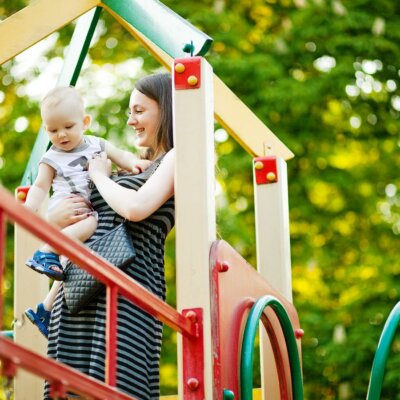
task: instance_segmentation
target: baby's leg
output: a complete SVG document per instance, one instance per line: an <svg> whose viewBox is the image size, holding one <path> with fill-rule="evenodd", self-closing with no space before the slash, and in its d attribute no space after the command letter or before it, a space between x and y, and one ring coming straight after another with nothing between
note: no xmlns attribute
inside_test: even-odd
<svg viewBox="0 0 400 400"><path fill-rule="evenodd" d="M77 239L84 242L92 236L95 231L97 227L97 219L93 216L89 216L89 217L63 229L62 232L69 237ZM41 249L41 251L46 252L59 253L53 249L53 248L46 244Z"/></svg>
<svg viewBox="0 0 400 400"><path fill-rule="evenodd" d="M49 292L43 301L44 308L48 311L51 311L61 283L60 281L54 281Z"/></svg>

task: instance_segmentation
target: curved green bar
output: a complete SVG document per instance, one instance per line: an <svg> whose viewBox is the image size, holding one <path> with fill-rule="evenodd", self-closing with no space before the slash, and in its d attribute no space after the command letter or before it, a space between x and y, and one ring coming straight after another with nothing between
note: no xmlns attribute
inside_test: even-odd
<svg viewBox="0 0 400 400"><path fill-rule="evenodd" d="M300 361L297 346L291 322L285 309L278 299L272 296L268 295L257 300L251 309L248 317L244 333L241 360L241 400L252 400L253 372L253 363L254 343L259 322L266 307L270 306L274 311L278 318L283 331L288 352L290 366L293 395L293 400L303 400L303 388Z"/></svg>
<svg viewBox="0 0 400 400"><path fill-rule="evenodd" d="M213 39L195 27L163 4L157 0L103 0L102 3L111 9L173 58L183 58L189 55L204 56L211 46Z"/></svg>
<svg viewBox="0 0 400 400"><path fill-rule="evenodd" d="M381 392L386 364L388 356L400 319L400 301L392 310L386 322L381 335L375 355L372 367L367 396L367 400L376 400L380 399Z"/></svg>

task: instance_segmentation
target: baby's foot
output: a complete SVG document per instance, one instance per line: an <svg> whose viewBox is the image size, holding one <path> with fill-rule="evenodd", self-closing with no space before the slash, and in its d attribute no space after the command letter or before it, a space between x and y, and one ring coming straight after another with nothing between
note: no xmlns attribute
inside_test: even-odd
<svg viewBox="0 0 400 400"><path fill-rule="evenodd" d="M54 253L44 252L39 250L34 253L33 258L27 260L26 265L37 272L45 275L55 280L61 281L64 280L64 275L61 263L58 255Z"/></svg>

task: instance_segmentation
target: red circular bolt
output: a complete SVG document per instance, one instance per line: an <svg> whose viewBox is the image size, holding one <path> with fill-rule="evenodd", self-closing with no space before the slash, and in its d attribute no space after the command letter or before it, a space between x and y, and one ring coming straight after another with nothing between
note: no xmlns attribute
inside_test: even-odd
<svg viewBox="0 0 400 400"><path fill-rule="evenodd" d="M219 269L220 272L225 272L229 270L229 265L228 263L224 261L224 262L221 263Z"/></svg>
<svg viewBox="0 0 400 400"><path fill-rule="evenodd" d="M304 330L302 329L296 329L294 333L295 333L295 337L298 339L301 339L304 335Z"/></svg>
<svg viewBox="0 0 400 400"><path fill-rule="evenodd" d="M189 319L193 322L197 322L197 313L196 315L195 311L189 311L186 313L186 317Z"/></svg>
<svg viewBox="0 0 400 400"><path fill-rule="evenodd" d="M188 388L192 391L196 391L199 387L199 380L195 378L189 378L187 382L187 384Z"/></svg>

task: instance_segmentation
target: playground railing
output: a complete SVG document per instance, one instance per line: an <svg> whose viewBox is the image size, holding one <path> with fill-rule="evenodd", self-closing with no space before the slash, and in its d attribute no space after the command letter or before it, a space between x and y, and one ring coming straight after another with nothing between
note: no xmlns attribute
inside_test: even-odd
<svg viewBox="0 0 400 400"><path fill-rule="evenodd" d="M184 310L180 313L150 292L134 280L105 260L92 253L81 243L67 237L58 229L50 224L15 200L9 192L0 186L0 288L3 284L4 256L6 235L5 230L6 220L10 220L18 224L32 234L44 241L106 285L106 358L105 385L95 379L89 378L61 364L38 355L35 356L35 364L31 358L33 353L4 337L0 337L0 358L3 362L3 374L12 377L18 367L29 370L35 374L49 380L56 389L57 393L64 393L66 389L74 389L85 395L89 395L96 399L128 399L132 397L124 395L112 388L116 383L117 343L117 327L115 322L117 317L118 295L124 296L135 304L173 329L183 335L183 374L185 399L187 393L192 395L190 399L200 398L203 391L203 380L202 374L203 353L202 310L198 308ZM44 374L53 368L64 368L61 374ZM0 331L2 328L3 304L2 296L0 296ZM98 393L93 388L108 390L107 396L99 397ZM59 367L53 365L58 363Z"/></svg>
<svg viewBox="0 0 400 400"><path fill-rule="evenodd" d="M367 400L379 400L381 397L381 393L384 377L386 365L391 347L400 321L400 301L392 310L388 317L384 327L378 344L373 363L371 373L367 396Z"/></svg>
<svg viewBox="0 0 400 400"><path fill-rule="evenodd" d="M293 392L293 400L303 400L303 388L300 361L296 340L291 321L282 303L276 298L270 295L266 295L258 299L252 307L247 320L243 337L240 373L241 373L241 400L252 400L253 368L253 364L254 344L259 321L263 320L265 308L269 306L273 309L278 318L283 331L288 352L290 365L291 379L291 385ZM284 385L282 385L280 394L281 399L288 398ZM285 379L282 375L279 380L282 384Z"/></svg>

